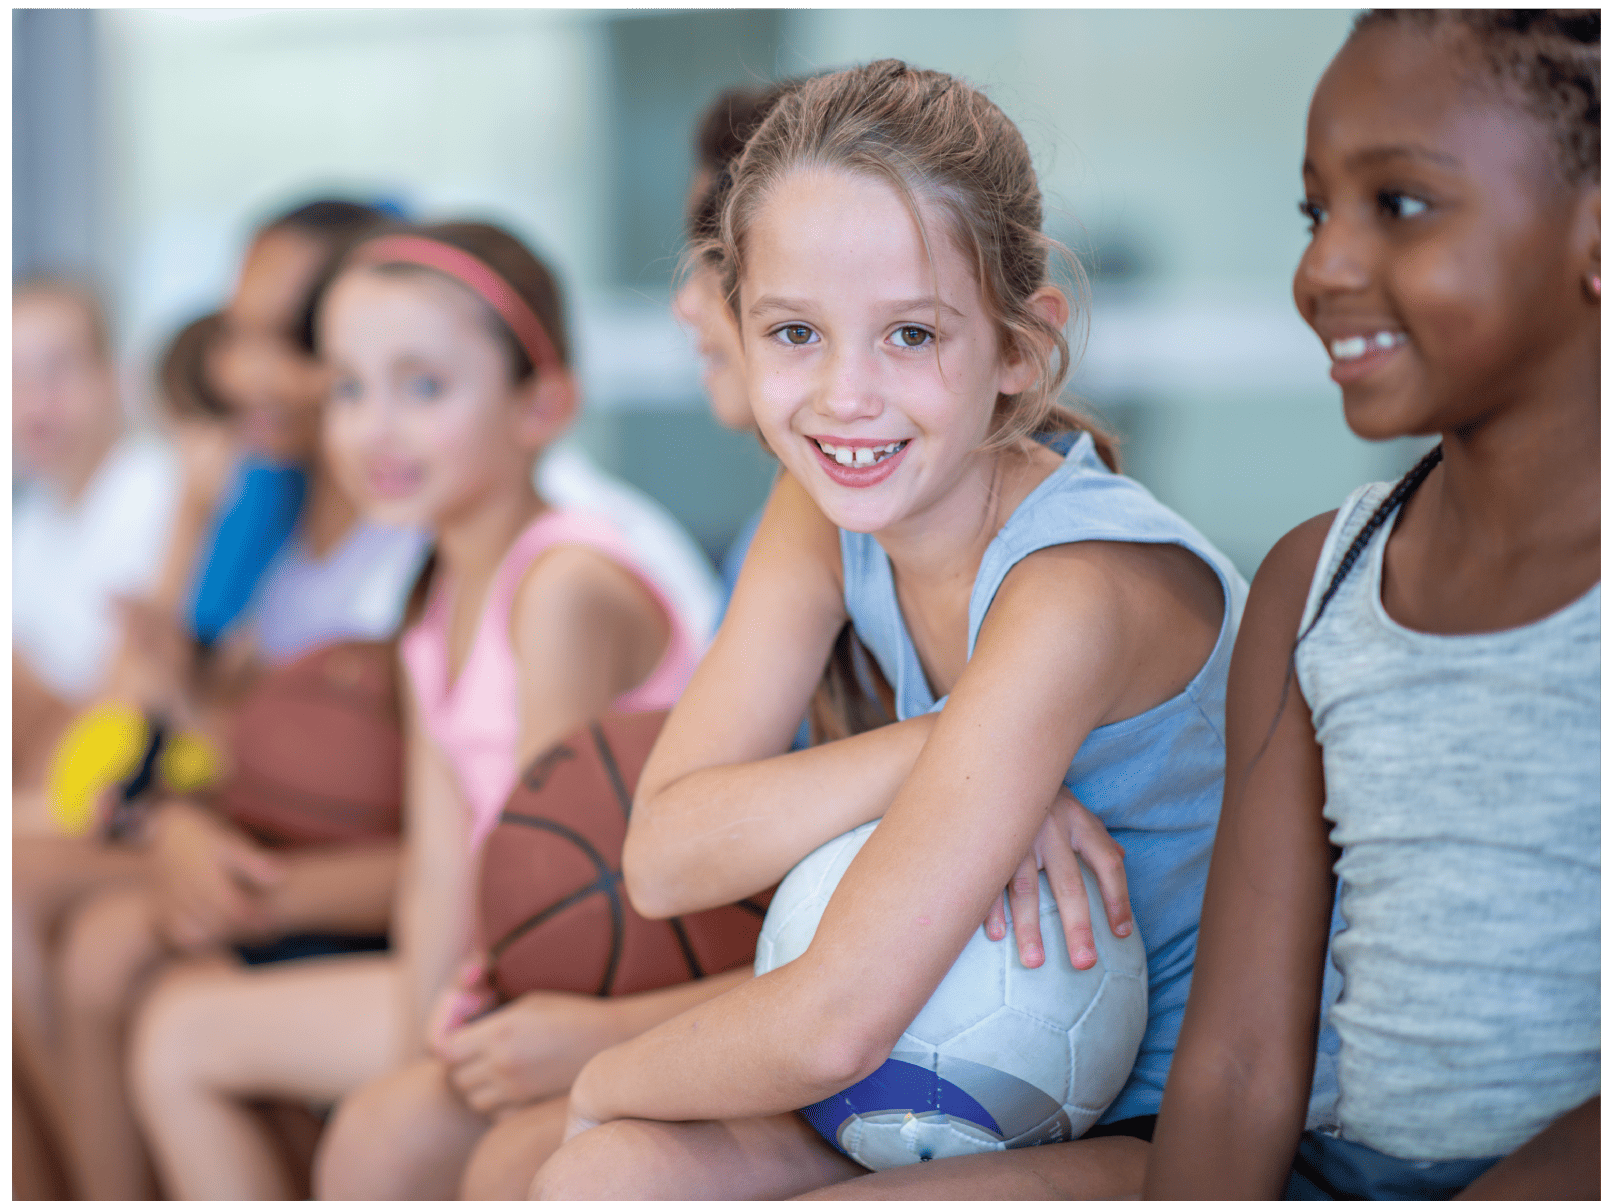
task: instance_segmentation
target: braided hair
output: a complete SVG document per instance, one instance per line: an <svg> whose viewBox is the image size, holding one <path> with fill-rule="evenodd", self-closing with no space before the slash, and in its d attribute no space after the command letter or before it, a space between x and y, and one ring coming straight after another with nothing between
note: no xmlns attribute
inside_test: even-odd
<svg viewBox="0 0 1601 1201"><path fill-rule="evenodd" d="M1442 461L1441 445L1437 444L1399 480L1359 531L1348 546L1321 597L1312 620L1297 638L1291 650L1292 665L1295 652L1317 624L1338 589L1355 565L1374 534L1392 514L1404 506L1430 472Z"/></svg>
<svg viewBox="0 0 1601 1201"><path fill-rule="evenodd" d="M1246 767L1241 780L1248 779L1265 752L1285 710L1295 670L1295 657L1301 645L1316 626L1331 602L1336 592L1355 566L1374 535L1390 517L1404 506L1429 474L1442 460L1442 444L1437 444L1397 482L1348 545L1320 598L1312 619L1293 642L1287 659L1281 693L1274 715L1261 744Z"/></svg>
<svg viewBox="0 0 1601 1201"><path fill-rule="evenodd" d="M1570 183L1594 182L1601 167L1601 56L1601 15L1595 10L1480 10L1406 9L1369 11L1357 17L1351 36L1376 28L1404 26L1424 32L1457 31L1479 50L1480 64L1492 80L1507 88L1531 115L1548 126L1553 137L1559 169Z"/></svg>

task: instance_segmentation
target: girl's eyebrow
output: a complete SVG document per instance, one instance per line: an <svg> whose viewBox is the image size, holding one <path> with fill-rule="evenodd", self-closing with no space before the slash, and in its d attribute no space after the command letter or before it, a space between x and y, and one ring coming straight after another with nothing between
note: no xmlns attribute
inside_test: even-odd
<svg viewBox="0 0 1601 1201"><path fill-rule="evenodd" d="M933 294L886 302L879 307L889 311L898 311L928 309L942 310L957 318L965 318L965 314L948 302ZM773 296L762 298L753 303L747 311L747 316L758 317L771 313L800 312L806 307L803 302L784 297Z"/></svg>
<svg viewBox="0 0 1601 1201"><path fill-rule="evenodd" d="M1394 160L1422 160L1446 168L1460 170L1462 163L1454 156L1416 144L1394 144L1363 148L1352 152L1346 156L1345 165L1350 168L1380 164ZM1311 159L1303 160L1303 175L1317 176L1318 172Z"/></svg>

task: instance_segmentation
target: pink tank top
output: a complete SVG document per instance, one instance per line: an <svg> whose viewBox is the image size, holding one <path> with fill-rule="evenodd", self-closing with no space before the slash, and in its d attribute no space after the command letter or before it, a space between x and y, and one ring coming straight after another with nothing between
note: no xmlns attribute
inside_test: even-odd
<svg viewBox="0 0 1601 1201"><path fill-rule="evenodd" d="M630 570L647 587L670 618L669 645L646 681L614 702L614 711L633 712L667 708L676 702L691 677L701 651L665 594L637 565L622 534L600 516L552 508L529 524L506 552L490 584L473 642L454 685L449 682L447 642L449 611L448 585L437 586L421 619L401 639L402 656L417 700L423 725L445 753L456 774L471 812L471 849L476 852L493 827L518 775L518 673L509 631L510 609L518 587L535 558L554 546L576 544L591 547Z"/></svg>

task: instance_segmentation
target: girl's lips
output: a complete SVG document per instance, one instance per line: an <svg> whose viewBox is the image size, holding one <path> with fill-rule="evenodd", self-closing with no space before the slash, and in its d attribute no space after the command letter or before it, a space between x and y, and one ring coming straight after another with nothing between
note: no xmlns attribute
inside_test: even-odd
<svg viewBox="0 0 1601 1201"><path fill-rule="evenodd" d="M1373 336L1354 335L1347 338L1334 339L1331 345L1332 362L1329 376L1335 383L1341 385L1357 381L1381 368L1405 350L1409 340L1404 334L1383 331Z"/></svg>
<svg viewBox="0 0 1601 1201"><path fill-rule="evenodd" d="M388 500L404 499L414 493L421 484L423 472L420 467L385 466L370 466L367 472L367 483L375 499Z"/></svg>
<svg viewBox="0 0 1601 1201"><path fill-rule="evenodd" d="M883 481L896 470L909 440L901 441L899 448L867 466L845 466L823 450L818 439L808 437L807 441L816 459L831 479L847 487L860 488L871 487ZM863 439L830 439L830 446L870 447L894 444Z"/></svg>

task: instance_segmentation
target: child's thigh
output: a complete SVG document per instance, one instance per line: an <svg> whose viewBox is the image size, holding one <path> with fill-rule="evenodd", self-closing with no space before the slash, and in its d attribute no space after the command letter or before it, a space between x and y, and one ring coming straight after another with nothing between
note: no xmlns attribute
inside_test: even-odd
<svg viewBox="0 0 1601 1201"><path fill-rule="evenodd" d="M962 1156L878 1172L804 1195L804 1201L868 1201L872 1199L917 1197L918 1201L970 1201L974 1198L994 1198L1009 1201L1085 1201L1136 1198L1143 1184L1148 1142L1128 1137L1106 1137L999 1152Z"/></svg>
<svg viewBox="0 0 1601 1201"><path fill-rule="evenodd" d="M397 1045L398 1018L394 962L389 956L375 954L321 958L256 969L219 959L176 967L164 974L141 1009L134 1041L133 1061L142 1094L158 1094L165 1086L191 1089L198 1086L231 1096L275 1096L330 1103L391 1067Z"/></svg>
<svg viewBox="0 0 1601 1201"><path fill-rule="evenodd" d="M340 1103L317 1156L315 1194L324 1201L396 1201L400 1199L455 1198L469 1156L489 1128L490 1120L470 1109L449 1084L446 1064L431 1056L376 1078L356 1089Z"/></svg>
<svg viewBox="0 0 1601 1201"><path fill-rule="evenodd" d="M540 1171L529 1194L531 1201L585 1201L621 1197L642 1201L780 1201L861 1175L865 1171L836 1152L795 1113L775 1117L679 1123L630 1120L606 1123L565 1144Z"/></svg>
<svg viewBox="0 0 1601 1201"><path fill-rule="evenodd" d="M108 846L91 837L75 838L57 834L27 834L14 831L12 885L15 923L34 925L38 937L47 937L68 908L90 893L106 885L144 881L149 871L149 858L145 851L119 846Z"/></svg>
<svg viewBox="0 0 1601 1201"><path fill-rule="evenodd" d="M461 1183L461 1201L527 1201L531 1183L541 1166L560 1147L566 1121L567 1097L562 1095L527 1107L500 1119L486 1133L475 1148Z"/></svg>
<svg viewBox="0 0 1601 1201"><path fill-rule="evenodd" d="M123 1019L143 978L168 954L157 932L154 899L148 887L137 886L130 888L108 888L88 898L73 911L65 929L60 956L60 978L63 1003L73 1015Z"/></svg>

